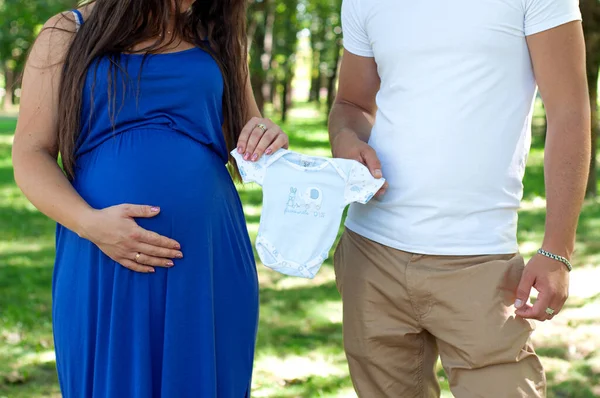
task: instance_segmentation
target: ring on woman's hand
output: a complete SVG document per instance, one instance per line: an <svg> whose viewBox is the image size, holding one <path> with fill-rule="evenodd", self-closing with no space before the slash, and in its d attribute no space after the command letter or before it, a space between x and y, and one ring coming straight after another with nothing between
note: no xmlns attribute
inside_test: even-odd
<svg viewBox="0 0 600 398"><path fill-rule="evenodd" d="M551 308L547 307L545 311L546 313L547 314L551 316L556 312Z"/></svg>
<svg viewBox="0 0 600 398"><path fill-rule="evenodd" d="M256 127L262 130L263 134L267 129L267 126L265 124L261 123L259 125L258 123Z"/></svg>
<svg viewBox="0 0 600 398"><path fill-rule="evenodd" d="M135 257L135 261L138 262L139 262L139 258L141 257L141 253L137 253Z"/></svg>

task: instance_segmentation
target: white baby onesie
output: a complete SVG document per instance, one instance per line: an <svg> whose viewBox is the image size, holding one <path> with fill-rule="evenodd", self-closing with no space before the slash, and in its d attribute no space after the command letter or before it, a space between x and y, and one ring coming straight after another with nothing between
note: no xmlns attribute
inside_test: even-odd
<svg viewBox="0 0 600 398"><path fill-rule="evenodd" d="M349 204L355 202L366 204L384 184L384 179L375 179L366 167L353 160L308 156L282 149L271 155L264 156L257 162L246 161L234 150L232 154L236 160L244 183L255 182L263 187L263 205L256 245L259 256L264 265L283 274L311 278L315 276L322 264L329 256L329 252L336 239L344 209Z"/></svg>

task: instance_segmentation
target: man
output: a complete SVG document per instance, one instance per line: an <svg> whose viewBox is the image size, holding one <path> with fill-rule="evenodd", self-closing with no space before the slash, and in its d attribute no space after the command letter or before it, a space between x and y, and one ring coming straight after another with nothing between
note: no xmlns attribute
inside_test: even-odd
<svg viewBox="0 0 600 398"><path fill-rule="evenodd" d="M590 153L590 119L581 18L577 0L462 0L456 1L344 0L342 14L345 48L337 99L330 117L330 136L334 157L357 159L367 165L375 177L385 177L388 184L377 200L350 208L345 231L335 257L336 278L344 303L344 342L353 382L360 397L377 398L436 397L440 392L434 368L439 353L455 397L544 397L546 387L542 366L530 343L533 320L546 321L559 313L568 295L569 261L573 251L576 227L583 200ZM517 211L522 197L522 180L530 144L531 113L537 85L544 101L548 120L545 166L547 202L546 229L540 252L525 266L516 242ZM527 303L532 286L540 293L533 307Z"/></svg>

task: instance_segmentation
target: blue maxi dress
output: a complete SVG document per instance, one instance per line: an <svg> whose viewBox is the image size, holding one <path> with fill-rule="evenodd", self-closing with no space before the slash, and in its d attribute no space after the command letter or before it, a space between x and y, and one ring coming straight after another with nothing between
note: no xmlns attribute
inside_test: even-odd
<svg viewBox="0 0 600 398"><path fill-rule="evenodd" d="M197 47L183 52L147 56L122 54L119 61L126 72L113 74L116 104L111 118L108 91L109 58L101 58L89 69L83 93L82 124L77 154L77 169L73 184L79 194L95 209L127 203L160 206L162 212L154 218L136 220L141 227L176 240L181 244L184 257L172 269L157 268L154 274L135 273L112 261L93 244L60 225L56 235L56 257L53 284L53 321L57 366L62 393L65 398L238 398L249 397L258 317L258 284L255 262L239 197L226 167L228 156L222 130L223 119L222 110L223 82L219 67L209 54Z"/></svg>

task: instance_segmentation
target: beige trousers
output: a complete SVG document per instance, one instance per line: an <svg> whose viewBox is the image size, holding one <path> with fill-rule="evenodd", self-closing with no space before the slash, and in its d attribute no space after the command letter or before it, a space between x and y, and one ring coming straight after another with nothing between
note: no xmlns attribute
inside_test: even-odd
<svg viewBox="0 0 600 398"><path fill-rule="evenodd" d="M546 381L542 366L529 341L534 323L514 316L515 292L524 268L524 259L519 255L459 256L432 256L407 253L371 241L346 229L334 257L337 285L343 299L344 344L354 386L360 398L422 398L439 397L440 389L435 371L438 354L448 376L452 393L457 398L545 397Z"/></svg>

